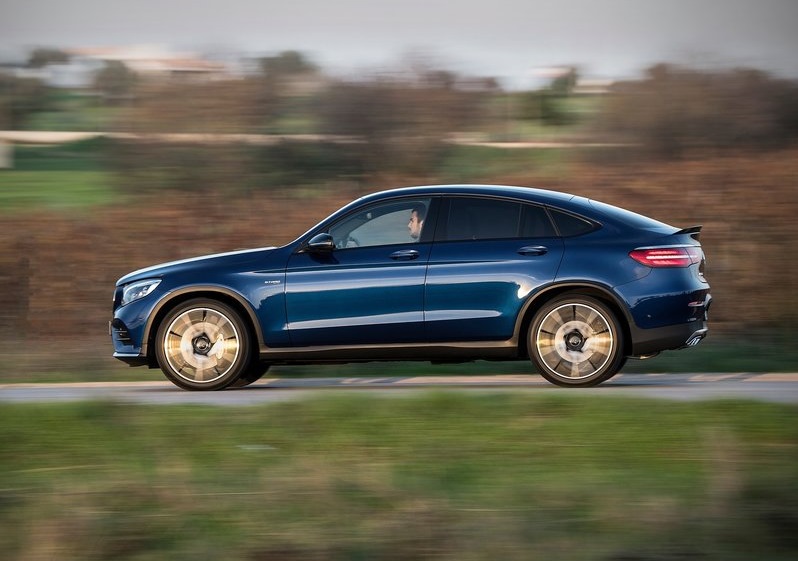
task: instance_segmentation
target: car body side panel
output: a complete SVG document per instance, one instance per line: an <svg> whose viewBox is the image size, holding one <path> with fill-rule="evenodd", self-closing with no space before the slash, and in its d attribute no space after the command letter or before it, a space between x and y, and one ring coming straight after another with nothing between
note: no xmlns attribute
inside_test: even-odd
<svg viewBox="0 0 798 561"><path fill-rule="evenodd" d="M518 315L525 302L537 288L554 280L562 255L562 240L555 238L492 240L463 242L437 242L433 248L429 264L425 294L425 318L429 342L493 340L508 340L513 336ZM539 248L543 252L538 254L534 248Z"/></svg>
<svg viewBox="0 0 798 561"><path fill-rule="evenodd" d="M651 269L638 264L628 257L628 252L637 247L636 240L617 239L611 238L605 231L599 230L591 234L564 239L564 255L556 279L561 282L580 281L597 283L611 288L641 279L650 273Z"/></svg>
<svg viewBox="0 0 798 561"><path fill-rule="evenodd" d="M292 346L325 345L356 345L380 343L419 343L425 340L423 314L423 289L430 244L403 244L400 245L343 249L328 253L299 252L290 257L286 279L286 315ZM414 250L419 255L412 260L397 259L395 254Z"/></svg>

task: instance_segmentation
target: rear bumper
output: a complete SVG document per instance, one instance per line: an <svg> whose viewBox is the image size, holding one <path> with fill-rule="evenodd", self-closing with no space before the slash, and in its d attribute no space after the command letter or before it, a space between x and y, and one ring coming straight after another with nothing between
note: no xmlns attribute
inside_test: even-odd
<svg viewBox="0 0 798 561"><path fill-rule="evenodd" d="M696 316L684 323L661 327L646 329L631 325L632 347L630 355L635 356L640 356L667 350L682 349L694 346L700 343L708 335L708 313L712 298L707 293L701 306L696 306Z"/></svg>
<svg viewBox="0 0 798 561"><path fill-rule="evenodd" d="M694 323L650 329L640 329L632 327L632 347L630 355L635 356L646 355L666 350L681 349L696 345L706 337L708 330L705 321L698 324Z"/></svg>

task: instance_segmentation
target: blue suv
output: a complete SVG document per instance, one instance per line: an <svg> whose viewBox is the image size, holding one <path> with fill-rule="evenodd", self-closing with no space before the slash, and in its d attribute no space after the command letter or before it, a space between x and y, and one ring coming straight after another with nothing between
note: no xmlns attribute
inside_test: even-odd
<svg viewBox="0 0 798 561"><path fill-rule="evenodd" d="M682 229L584 197L524 187L447 185L406 188L371 194L350 203L287 245L206 256L159 265L127 274L116 283L111 330L115 357L130 364L160 367L168 379L185 390L212 390L243 386L258 380L271 365L400 360L445 361L530 359L539 373L554 384L565 386L594 386L614 376L628 359L695 345L706 336L710 288L704 276L704 256L699 240L700 226Z"/></svg>

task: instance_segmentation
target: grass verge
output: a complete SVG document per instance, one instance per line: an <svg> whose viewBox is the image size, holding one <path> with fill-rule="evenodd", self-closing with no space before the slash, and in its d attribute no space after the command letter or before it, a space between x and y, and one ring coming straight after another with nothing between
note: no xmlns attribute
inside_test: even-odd
<svg viewBox="0 0 798 561"><path fill-rule="evenodd" d="M0 523L0 546L8 558L109 559L372 560L440 559L447 560L567 560L794 559L798 551L798 478L794 467L798 451L798 408L747 402L676 403L555 396L431 393L413 397L389 398L338 396L249 408L169 407L103 403L0 406Z"/></svg>

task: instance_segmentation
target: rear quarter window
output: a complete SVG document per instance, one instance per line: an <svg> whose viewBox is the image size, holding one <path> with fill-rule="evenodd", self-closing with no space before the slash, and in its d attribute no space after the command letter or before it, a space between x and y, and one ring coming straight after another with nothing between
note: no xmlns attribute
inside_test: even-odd
<svg viewBox="0 0 798 561"><path fill-rule="evenodd" d="M554 209L550 209L551 215L558 229L560 236L565 237L572 237L588 233L596 229L596 225L589 221L580 217Z"/></svg>

